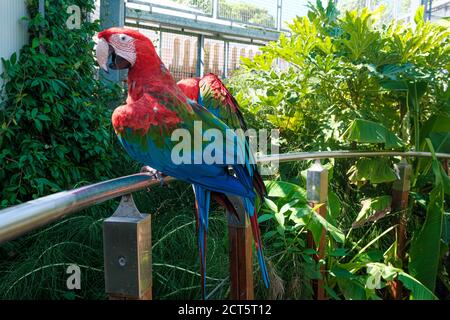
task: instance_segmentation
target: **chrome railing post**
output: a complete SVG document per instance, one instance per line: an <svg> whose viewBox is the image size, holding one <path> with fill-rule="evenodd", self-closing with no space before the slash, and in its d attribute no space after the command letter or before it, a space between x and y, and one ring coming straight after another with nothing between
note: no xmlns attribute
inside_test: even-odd
<svg viewBox="0 0 450 320"><path fill-rule="evenodd" d="M324 167L320 164L320 160L316 160L314 164L307 170L307 198L310 206L314 208L320 205L315 211L324 218L326 218L328 193L328 169ZM314 259L318 262L325 257L326 237L326 231L323 227L319 243L315 243L312 234L308 232L308 243L310 248L312 248L318 252ZM319 300L325 300L324 282L325 264L320 264L321 279L314 281L313 285L315 292L315 297Z"/></svg>
<svg viewBox="0 0 450 320"><path fill-rule="evenodd" d="M119 207L111 217L105 220L103 225L104 251L105 285L106 292L111 299L121 299L152 300L152 268L151 223L151 215L145 214L141 214L136 207L131 194L122 197Z"/></svg>

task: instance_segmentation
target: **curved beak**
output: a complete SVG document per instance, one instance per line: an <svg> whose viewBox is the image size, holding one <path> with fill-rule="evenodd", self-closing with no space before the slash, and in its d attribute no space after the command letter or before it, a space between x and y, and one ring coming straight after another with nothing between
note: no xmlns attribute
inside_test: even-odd
<svg viewBox="0 0 450 320"><path fill-rule="evenodd" d="M131 63L126 59L116 53L114 49L105 39L101 38L98 42L96 52L97 61L100 67L108 73L110 68L114 70L119 70L126 69L131 67Z"/></svg>
<svg viewBox="0 0 450 320"><path fill-rule="evenodd" d="M109 57L112 53L113 50L105 39L101 38L100 38L97 45L96 50L96 55L97 61L100 67L107 72L108 72L108 63Z"/></svg>

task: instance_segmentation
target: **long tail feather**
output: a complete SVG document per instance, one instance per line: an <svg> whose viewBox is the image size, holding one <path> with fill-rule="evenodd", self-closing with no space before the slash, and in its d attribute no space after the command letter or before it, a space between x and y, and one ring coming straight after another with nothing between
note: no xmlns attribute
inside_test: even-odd
<svg viewBox="0 0 450 320"><path fill-rule="evenodd" d="M209 208L210 206L211 191L208 190L198 185L193 185L194 190L196 199L196 203L198 224L198 240L200 263L200 270L202 281L202 298L205 299L206 295L206 245L208 225Z"/></svg>

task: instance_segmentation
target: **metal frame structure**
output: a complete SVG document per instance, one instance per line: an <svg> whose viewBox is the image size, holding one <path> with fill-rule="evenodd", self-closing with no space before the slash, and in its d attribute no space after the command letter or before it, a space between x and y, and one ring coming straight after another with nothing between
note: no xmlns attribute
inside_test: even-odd
<svg viewBox="0 0 450 320"><path fill-rule="evenodd" d="M146 6L148 10L143 10L125 6L124 11L125 19L124 23L126 26L159 32L160 54L164 36L163 33L177 34L197 37L197 49L196 53L197 59L196 70L195 75L200 77L204 75L205 71L205 40L208 39L223 41L223 60L220 56L220 67L223 71L220 76L226 77L230 74L229 65L229 52L230 43L253 45L263 45L269 41L277 40L279 36L279 32L274 30L247 28L228 20L229 24L217 23L224 20L218 19L218 0L212 0L212 14L201 14L197 12L189 10L179 10L180 12L193 15L190 17L179 17L165 13L155 12L153 8L167 9L165 5L147 3L140 0L128 0L126 4L137 4ZM199 16L210 19L201 20ZM116 16L121 20L121 13Z"/></svg>
<svg viewBox="0 0 450 320"><path fill-rule="evenodd" d="M433 0L421 0L421 5L423 5L425 9L424 12L424 19L427 20L431 20L431 16L433 4Z"/></svg>
<svg viewBox="0 0 450 320"><path fill-rule="evenodd" d="M273 41L278 39L280 33L275 30L269 30L260 26L262 28L246 28L252 24L237 22L237 21L221 19L216 15L215 8L211 19L201 19L200 17L208 18L210 16L197 13L192 13L192 17L183 17L165 13L155 12L152 8L168 8L158 4L151 4L137 0L128 0L126 8L126 15L127 19L133 19L143 21L147 21L160 27L168 27L170 28L194 30L201 33L219 35L226 35L265 41ZM135 9L129 5L138 4L148 6L148 10ZM176 11L189 13L189 11L178 9Z"/></svg>

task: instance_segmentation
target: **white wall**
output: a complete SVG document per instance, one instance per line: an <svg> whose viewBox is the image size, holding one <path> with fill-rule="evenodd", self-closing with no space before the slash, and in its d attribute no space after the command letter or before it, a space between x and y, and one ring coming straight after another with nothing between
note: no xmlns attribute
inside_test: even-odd
<svg viewBox="0 0 450 320"><path fill-rule="evenodd" d="M26 22L20 19L27 14L25 0L0 0L0 57L8 60L14 52L18 52L21 48L28 40ZM0 59L0 75L3 71L3 66ZM0 80L0 86L1 84L1 78Z"/></svg>

